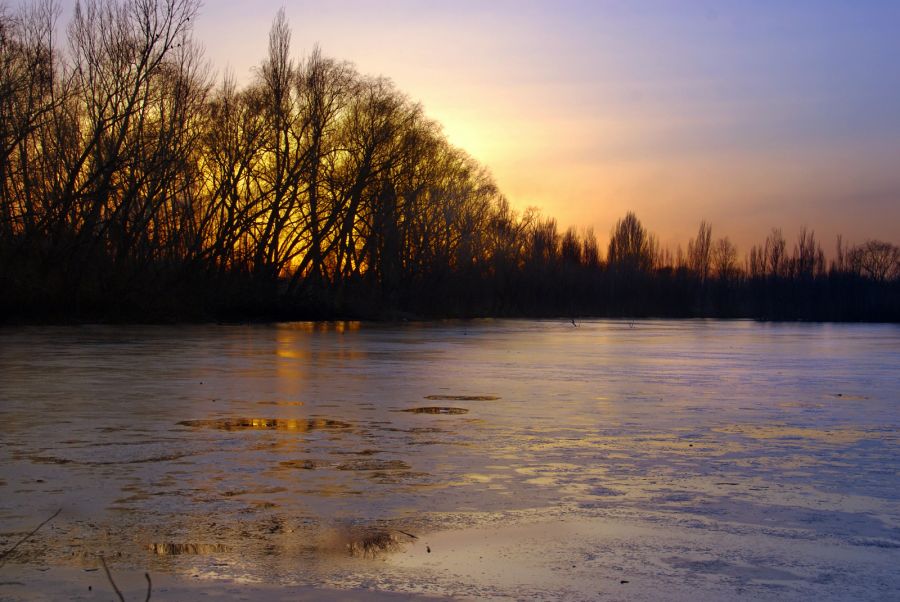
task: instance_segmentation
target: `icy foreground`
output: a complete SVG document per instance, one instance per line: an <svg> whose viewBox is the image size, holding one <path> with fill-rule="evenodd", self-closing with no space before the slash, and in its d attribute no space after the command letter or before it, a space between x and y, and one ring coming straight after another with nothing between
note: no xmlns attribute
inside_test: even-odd
<svg viewBox="0 0 900 602"><path fill-rule="evenodd" d="M424 596L478 599L755 599L883 600L900 597L900 445L900 327L887 325L760 324L749 322L486 321L394 326L356 324L248 326L21 328L0 330L0 553L61 507L61 514L8 557L0 570L0 599L109 599L111 590L98 560L102 553L130 599L144 599L146 570L154 578L154 599L393 599Z"/></svg>

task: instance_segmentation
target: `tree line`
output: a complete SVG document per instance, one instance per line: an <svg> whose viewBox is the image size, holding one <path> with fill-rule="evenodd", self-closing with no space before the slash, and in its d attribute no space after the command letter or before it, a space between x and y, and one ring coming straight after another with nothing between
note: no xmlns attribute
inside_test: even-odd
<svg viewBox="0 0 900 602"><path fill-rule="evenodd" d="M714 240L705 221L684 252L669 253L630 212L614 227L605 255L592 231L558 230L556 222L534 210L515 212L484 167L447 141L438 125L387 79L359 74L352 64L325 57L318 48L299 58L291 51L291 30L281 10L270 29L268 51L248 84L239 86L230 74L215 82L191 34L199 0L86 0L77 4L63 40L58 40L59 7L51 0L39 0L18 10L0 9L0 309L6 319L143 319L525 315L745 316L779 319L898 319L899 250L892 244L872 240L852 247L838 240L836 257L828 266L812 231L803 231L792 249L776 229L742 261L728 237Z"/></svg>

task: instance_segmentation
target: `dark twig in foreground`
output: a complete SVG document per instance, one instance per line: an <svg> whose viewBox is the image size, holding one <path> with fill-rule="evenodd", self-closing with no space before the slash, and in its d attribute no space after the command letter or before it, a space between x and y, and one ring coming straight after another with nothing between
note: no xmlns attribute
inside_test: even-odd
<svg viewBox="0 0 900 602"><path fill-rule="evenodd" d="M104 569L109 582L117 595L120 601L121 602L126 602L123 595L115 583L103 556L103 555L98 556Z"/></svg>
<svg viewBox="0 0 900 602"><path fill-rule="evenodd" d="M108 580L121 602L125 602L125 599L122 593L117 586L114 580L103 555L100 555L99 557ZM145 602L149 602L151 598L152 588L152 582L149 573L145 573L145 578L147 582L147 591L145 599Z"/></svg>
<svg viewBox="0 0 900 602"><path fill-rule="evenodd" d="M409 537L412 539L417 539L419 538L415 535L405 531L403 531L399 529L394 528L393 530Z"/></svg>
<svg viewBox="0 0 900 602"><path fill-rule="evenodd" d="M38 532L41 528L52 520L58 515L59 515L62 509L60 508L52 515L41 523L9 549L1 553L0 554L0 569L7 563L7 557L13 553L18 547Z"/></svg>

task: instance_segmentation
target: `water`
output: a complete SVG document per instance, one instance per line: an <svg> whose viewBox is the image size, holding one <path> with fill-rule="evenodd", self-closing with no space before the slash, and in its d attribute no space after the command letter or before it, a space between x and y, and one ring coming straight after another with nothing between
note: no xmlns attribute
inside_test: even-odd
<svg viewBox="0 0 900 602"><path fill-rule="evenodd" d="M358 323L155 327L96 326L11 328L0 331L0 551L61 507L64 512L16 553L0 575L36 567L95 567L98 552L114 558L121 567L235 583L313 584L464 596L592 598L612 586L595 582L599 572L629 583L629 597L650 599L662 582L722 598L750 593L762 599L797 596L882 598L900 593L891 567L900 564L900 463L897 429L900 418L900 328L890 325L763 324L737 321L583 321L481 321L393 326ZM533 560L536 568L559 565L544 576L480 577L422 550L424 539L440 541L441 533L489 532L509 543L510 566L528 563L537 535L514 531L537 524L547 550ZM376 527L389 530L397 546L376 558L346 554L354 533ZM487 543L468 542L453 548L485 552ZM583 527L563 537L557 527L568 521Z"/></svg>

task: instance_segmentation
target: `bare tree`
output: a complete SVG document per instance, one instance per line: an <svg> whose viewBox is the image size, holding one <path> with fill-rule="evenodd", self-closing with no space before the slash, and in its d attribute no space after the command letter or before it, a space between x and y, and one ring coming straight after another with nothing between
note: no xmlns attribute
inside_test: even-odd
<svg viewBox="0 0 900 602"><path fill-rule="evenodd" d="M746 269L751 278L761 278L766 275L767 265L766 251L764 247L753 245L746 260Z"/></svg>
<svg viewBox="0 0 900 602"><path fill-rule="evenodd" d="M712 251L712 261L716 277L721 281L732 279L736 274L738 269L737 262L737 250L728 237L724 237L717 240L714 245Z"/></svg>
<svg viewBox="0 0 900 602"><path fill-rule="evenodd" d="M10 237L20 235L29 238L40 225L47 203L46 176L46 163L42 154L43 145L49 142L45 137L53 113L64 99L64 88L57 83L59 69L53 34L60 7L52 0L39 0L29 7L24 5L17 13L10 14L5 6L0 6L0 234Z"/></svg>
<svg viewBox="0 0 900 602"><path fill-rule="evenodd" d="M574 227L569 227L563 235L560 248L561 257L564 264L570 266L580 266L583 260L583 254L582 243Z"/></svg>
<svg viewBox="0 0 900 602"><path fill-rule="evenodd" d="M832 262L831 268L832 272L842 273L846 270L847 250L841 234L838 234L836 238L836 252L835 257Z"/></svg>
<svg viewBox="0 0 900 602"><path fill-rule="evenodd" d="M795 271L798 276L808 279L824 272L824 253L815 238L814 231L808 230L804 227L800 231L795 249L792 263Z"/></svg>
<svg viewBox="0 0 900 602"><path fill-rule="evenodd" d="M785 264L786 262L785 254L786 242L780 228L773 228L770 235L766 238L764 250L764 255L766 264L767 274L773 277L784 276L786 268Z"/></svg>
<svg viewBox="0 0 900 602"><path fill-rule="evenodd" d="M585 266L591 269L595 269L599 267L600 263L600 252L597 240L593 230L593 228L589 228L584 232L582 246L583 244L583 262Z"/></svg>
<svg viewBox="0 0 900 602"><path fill-rule="evenodd" d="M653 257L651 242L646 231L633 212L628 212L624 219L619 220L611 235L608 252L608 261L611 267L630 272L649 271L653 266Z"/></svg>
<svg viewBox="0 0 900 602"><path fill-rule="evenodd" d="M705 281L709 274L712 261L712 249L711 226L707 221L701 220L698 233L696 238L689 240L687 247L688 265L701 281Z"/></svg>
<svg viewBox="0 0 900 602"><path fill-rule="evenodd" d="M895 278L900 277L900 247L887 242L876 240L870 240L849 250L847 259L848 263L853 271L866 276L880 282Z"/></svg>

